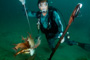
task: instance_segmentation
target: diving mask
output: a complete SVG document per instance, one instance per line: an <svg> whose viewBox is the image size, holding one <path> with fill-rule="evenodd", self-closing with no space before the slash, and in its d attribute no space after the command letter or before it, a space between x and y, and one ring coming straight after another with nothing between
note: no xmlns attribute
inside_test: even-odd
<svg viewBox="0 0 90 60"><path fill-rule="evenodd" d="M39 3L39 7L44 7L48 6L48 3L46 2L42 2L44 3Z"/></svg>
<svg viewBox="0 0 90 60"><path fill-rule="evenodd" d="M47 2L42 2L44 3L39 3L39 7L42 8L41 11L42 12L47 12L47 8L48 4Z"/></svg>

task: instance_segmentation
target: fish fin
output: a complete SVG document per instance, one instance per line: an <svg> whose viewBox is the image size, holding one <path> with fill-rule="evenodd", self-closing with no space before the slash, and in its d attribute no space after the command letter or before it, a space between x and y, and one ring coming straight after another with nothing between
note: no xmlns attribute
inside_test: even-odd
<svg viewBox="0 0 90 60"><path fill-rule="evenodd" d="M24 40L26 39L22 36L21 35L23 41Z"/></svg>
<svg viewBox="0 0 90 60"><path fill-rule="evenodd" d="M16 56L21 53L23 53L28 49L23 49L21 50L14 55L15 56Z"/></svg>
<svg viewBox="0 0 90 60"><path fill-rule="evenodd" d="M11 48L16 52L18 50L14 47L15 48Z"/></svg>
<svg viewBox="0 0 90 60"><path fill-rule="evenodd" d="M28 38L24 38L22 35L22 40L26 41L27 39L28 41Z"/></svg>
<svg viewBox="0 0 90 60"><path fill-rule="evenodd" d="M23 53L23 50L21 50L14 55L15 56L16 56L21 53Z"/></svg>
<svg viewBox="0 0 90 60"><path fill-rule="evenodd" d="M34 47L35 48L36 48L40 45L41 41L41 40L38 39L37 45L36 43Z"/></svg>
<svg viewBox="0 0 90 60"><path fill-rule="evenodd" d="M30 33L28 32L26 33L28 33L30 38L32 39L32 37Z"/></svg>

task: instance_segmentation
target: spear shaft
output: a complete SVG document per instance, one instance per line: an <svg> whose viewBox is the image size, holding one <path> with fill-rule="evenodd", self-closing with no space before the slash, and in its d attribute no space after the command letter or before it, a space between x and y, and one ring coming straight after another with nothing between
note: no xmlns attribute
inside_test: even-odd
<svg viewBox="0 0 90 60"><path fill-rule="evenodd" d="M80 10L81 6L80 2L75 8L71 16L70 17L68 24L66 28L63 33L63 34L60 38L58 42L55 47L55 48L52 52L49 58L49 60L51 60L52 57L59 46L62 40L65 35L71 24L74 20L74 19L78 14Z"/></svg>

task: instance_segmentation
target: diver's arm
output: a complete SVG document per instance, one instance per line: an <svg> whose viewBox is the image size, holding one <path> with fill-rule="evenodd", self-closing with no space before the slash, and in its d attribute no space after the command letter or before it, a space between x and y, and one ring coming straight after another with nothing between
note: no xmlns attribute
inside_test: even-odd
<svg viewBox="0 0 90 60"><path fill-rule="evenodd" d="M63 26L59 15L55 10L54 13L55 21L58 26L58 30L60 33L63 32Z"/></svg>
<svg viewBox="0 0 90 60"><path fill-rule="evenodd" d="M36 17L36 12L30 11L28 11L25 5L26 4L26 0L19 0L22 4L24 11L25 9L25 14L31 17Z"/></svg>
<svg viewBox="0 0 90 60"><path fill-rule="evenodd" d="M33 11L29 11L28 8L26 8L27 14L29 17L36 17L37 12ZM24 6L23 5L23 10L24 10ZM26 15L25 11L24 11L25 15Z"/></svg>
<svg viewBox="0 0 90 60"><path fill-rule="evenodd" d="M29 11L28 14L29 17L36 17L36 15L37 13L33 11Z"/></svg>
<svg viewBox="0 0 90 60"><path fill-rule="evenodd" d="M57 23L58 27L59 34L58 37L59 38L62 36L63 32L63 26L59 15L55 10L54 12L55 22ZM62 44L65 40L65 39L64 37L61 41Z"/></svg>

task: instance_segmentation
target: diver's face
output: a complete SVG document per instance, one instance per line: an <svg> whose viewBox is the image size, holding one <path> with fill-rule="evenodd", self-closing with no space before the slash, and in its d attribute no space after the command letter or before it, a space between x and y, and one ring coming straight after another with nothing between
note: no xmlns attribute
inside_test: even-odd
<svg viewBox="0 0 90 60"><path fill-rule="evenodd" d="M48 3L46 2L42 2L40 3L39 4L39 8L41 11L42 12L47 12L48 8Z"/></svg>

